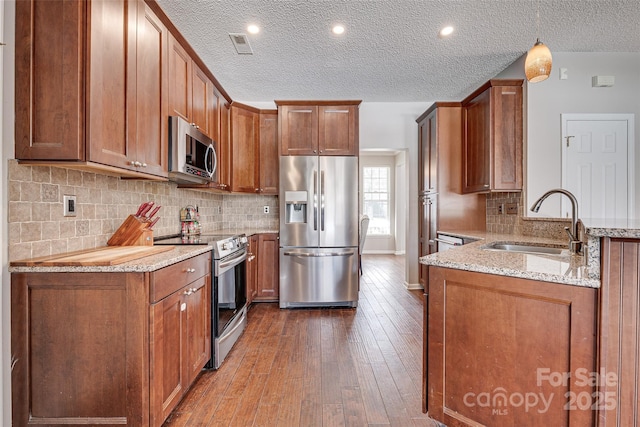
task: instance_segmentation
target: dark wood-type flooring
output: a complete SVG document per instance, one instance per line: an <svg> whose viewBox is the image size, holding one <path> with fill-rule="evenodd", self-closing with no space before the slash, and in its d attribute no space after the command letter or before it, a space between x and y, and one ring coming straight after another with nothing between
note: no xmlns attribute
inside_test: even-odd
<svg viewBox="0 0 640 427"><path fill-rule="evenodd" d="M203 372L180 404L165 423L165 427L190 426L400 426L437 426L421 410L422 344L423 310L422 291L408 291L404 286L404 258L398 256L364 255L359 304L358 309L279 309L276 303L255 303L249 311L247 328L219 370Z"/></svg>

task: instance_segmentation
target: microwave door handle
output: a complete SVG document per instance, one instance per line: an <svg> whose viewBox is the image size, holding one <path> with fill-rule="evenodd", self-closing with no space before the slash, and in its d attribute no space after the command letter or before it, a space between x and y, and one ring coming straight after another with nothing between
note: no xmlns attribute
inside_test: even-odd
<svg viewBox="0 0 640 427"><path fill-rule="evenodd" d="M209 144L205 153L204 165L209 177L213 176L216 167L217 159L215 155L215 151L212 144ZM209 153L212 152L214 157L214 162L213 169L209 171L208 165L208 161Z"/></svg>

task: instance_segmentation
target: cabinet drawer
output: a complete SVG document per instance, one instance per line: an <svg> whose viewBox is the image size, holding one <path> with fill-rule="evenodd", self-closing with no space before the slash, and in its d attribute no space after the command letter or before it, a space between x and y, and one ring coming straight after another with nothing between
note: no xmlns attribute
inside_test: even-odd
<svg viewBox="0 0 640 427"><path fill-rule="evenodd" d="M152 273L151 274L150 298L152 303L162 299L195 280L211 272L211 253L208 252L161 269Z"/></svg>

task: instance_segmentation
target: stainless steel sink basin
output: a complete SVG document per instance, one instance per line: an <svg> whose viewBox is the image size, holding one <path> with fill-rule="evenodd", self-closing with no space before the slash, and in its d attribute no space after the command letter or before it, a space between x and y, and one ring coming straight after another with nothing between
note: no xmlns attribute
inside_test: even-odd
<svg viewBox="0 0 640 427"><path fill-rule="evenodd" d="M556 255L563 255L568 254L568 250L566 248L545 246L530 244L523 244L500 242L495 242L487 245L482 249L489 250L535 254Z"/></svg>

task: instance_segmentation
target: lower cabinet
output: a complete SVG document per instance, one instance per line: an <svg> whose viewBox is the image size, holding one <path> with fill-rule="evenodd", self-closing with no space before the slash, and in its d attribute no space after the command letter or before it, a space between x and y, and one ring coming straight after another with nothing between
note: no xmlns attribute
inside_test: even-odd
<svg viewBox="0 0 640 427"><path fill-rule="evenodd" d="M58 272L11 273L12 418L14 427L38 424L51 426L92 425L161 426L166 417L179 401L210 357L210 320L211 254L207 252L153 272Z"/></svg>
<svg viewBox="0 0 640 427"><path fill-rule="evenodd" d="M621 426L636 426L640 424L640 416L638 412L640 405L640 391L638 387L638 368L640 364L640 296L640 240L603 238L601 242L602 270L602 283L600 303L599 370L603 375L599 391L603 399L602 406L598 412L598 427Z"/></svg>
<svg viewBox="0 0 640 427"><path fill-rule="evenodd" d="M449 426L590 426L594 424L599 400L594 381L595 366L597 289L436 267L429 267L428 339L425 343L425 386L429 415Z"/></svg>
<svg viewBox="0 0 640 427"><path fill-rule="evenodd" d="M250 305L257 296L257 268L258 260L257 262L258 240L258 235L253 235L248 238L248 249L246 267L246 276L247 284L246 289L247 305Z"/></svg>
<svg viewBox="0 0 640 427"><path fill-rule="evenodd" d="M247 300L255 302L277 302L279 298L279 233L262 233L251 236L249 240L249 250L247 266Z"/></svg>
<svg viewBox="0 0 640 427"><path fill-rule="evenodd" d="M211 290L210 275L198 279L152 305L150 326L151 370L151 425L160 425L177 405L188 388L211 356L210 301Z"/></svg>
<svg viewBox="0 0 640 427"><path fill-rule="evenodd" d="M258 246L257 285L257 290L256 301L278 301L279 297L279 237L278 233L264 233L258 235Z"/></svg>

